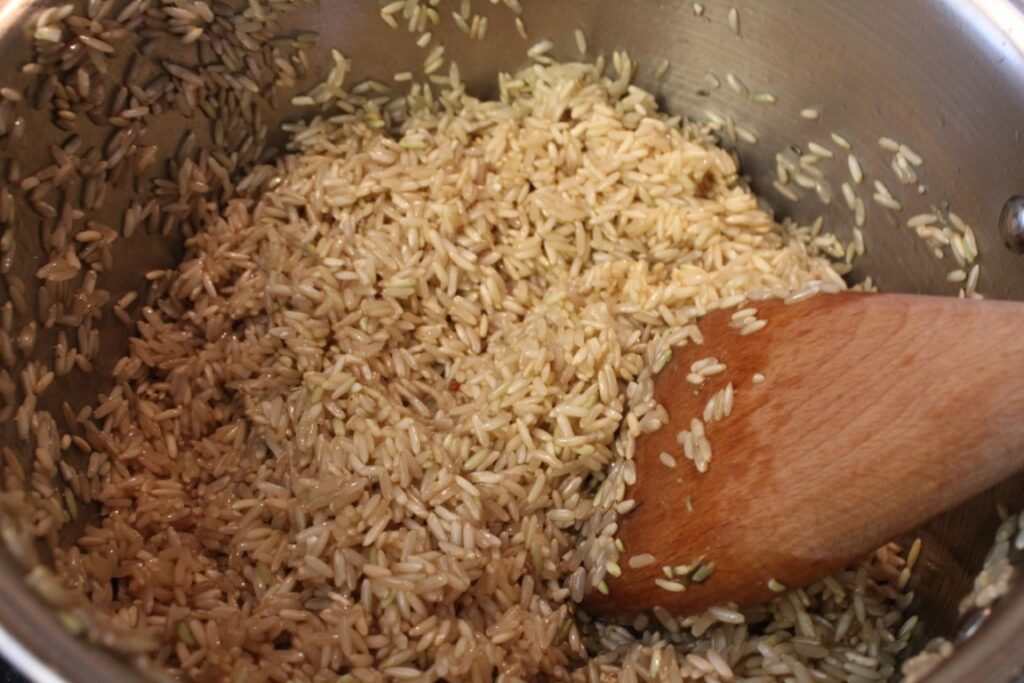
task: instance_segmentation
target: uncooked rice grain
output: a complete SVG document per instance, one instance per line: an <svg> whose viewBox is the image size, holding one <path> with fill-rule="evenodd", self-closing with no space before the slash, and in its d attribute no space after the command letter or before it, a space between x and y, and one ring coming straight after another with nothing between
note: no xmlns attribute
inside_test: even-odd
<svg viewBox="0 0 1024 683"><path fill-rule="evenodd" d="M812 153L823 158L830 158L834 157L834 153L830 150L822 145L811 140L808 144L808 150Z"/></svg>
<svg viewBox="0 0 1024 683"><path fill-rule="evenodd" d="M582 30L577 28L574 33L577 49L580 55L586 55L588 51L588 46L586 36Z"/></svg>
<svg viewBox="0 0 1024 683"><path fill-rule="evenodd" d="M859 184L863 182L864 176L859 160L853 154L849 154L847 159L849 172L851 177L855 183Z"/></svg>
<svg viewBox="0 0 1024 683"><path fill-rule="evenodd" d="M848 150L852 149L852 145L847 138L836 132L832 132L831 137L834 142L843 149Z"/></svg>

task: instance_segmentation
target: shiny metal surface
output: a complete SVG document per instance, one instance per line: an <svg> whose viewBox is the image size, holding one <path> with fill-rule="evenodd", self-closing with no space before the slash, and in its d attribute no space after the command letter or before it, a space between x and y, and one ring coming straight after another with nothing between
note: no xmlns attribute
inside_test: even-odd
<svg viewBox="0 0 1024 683"><path fill-rule="evenodd" d="M1024 254L1024 196L1017 195L1008 200L1000 213L999 222L1005 244L1013 253Z"/></svg>
<svg viewBox="0 0 1024 683"><path fill-rule="evenodd" d="M948 203L976 229L983 265L979 290L988 297L1024 299L1024 261L1004 247L1008 222L999 220L1004 202L1024 189L1024 16L1019 3L1008 0L771 0L704 1L707 11L699 18L680 0L543 0L527 4L524 18L532 40L521 40L506 9L477 1L491 25L486 42L469 42L448 22L435 31L435 42L444 42L474 94L493 95L497 70L511 71L525 64L525 51L536 39L551 38L561 59L578 59L572 32L579 27L587 33L591 57L624 48L640 63L637 84L654 91L668 111L705 119L709 110L734 119L757 134L758 144L737 144L751 182L783 214L806 220L822 213L843 239L849 239L851 219L839 200L826 208L812 198L792 205L772 189L775 153L792 144L828 143L834 130L849 140L868 175L882 174L889 161L876 139L887 134L911 145L926 161L920 172L928 193L906 195L902 218L871 206L866 230L868 251L850 276L857 281L869 273L883 290L955 294L945 276L951 265L938 261L902 221L911 214ZM998 521L996 502L1018 509L1024 504L1024 478L1019 477L927 524L916 590L929 635L955 636L959 625L955 610L990 544ZM284 142L276 124L304 114L288 103L290 95L311 85L325 70L333 47L354 59L355 79L374 76L387 83L395 71L420 69L425 54L404 31L391 31L380 22L374 0L322 0L320 6L302 6L286 21L283 30L317 30L323 37L309 55L314 75L287 92L277 93L265 111L271 124L271 144ZM0 553L0 647L38 681L128 681L135 676L120 661L68 635L53 614L23 586L18 566ZM932 681L1008 681L1024 666L1024 592L1018 587L979 625ZM115 295L144 287L144 271L173 265L181 250L181 237L141 233L119 243L114 259L125 266L107 275L104 284ZM48 4L37 0L0 0L0 85L26 84L17 68L28 55L24 17ZM105 334L103 361L89 378L74 373L61 381L59 393L77 407L104 388L103 378L126 347L124 327L112 323ZM0 154L15 154L26 170L42 166L47 146L65 137L41 115L26 118L27 134L14 150L0 146ZM205 126L170 115L149 133L168 158L185 130L206 131ZM29 282L39 264L38 230L19 226L16 271ZM725 86L709 89L708 72L723 81L732 72L753 92L771 92L779 99L775 105L756 104ZM102 217L115 225L133 191L122 185L103 209ZM725 14L734 5L741 14L741 36L730 31ZM830 176L845 178L844 157L821 164ZM663 58L672 60L665 78L655 81L653 73ZM818 108L821 117L811 122L798 115L804 107Z"/></svg>

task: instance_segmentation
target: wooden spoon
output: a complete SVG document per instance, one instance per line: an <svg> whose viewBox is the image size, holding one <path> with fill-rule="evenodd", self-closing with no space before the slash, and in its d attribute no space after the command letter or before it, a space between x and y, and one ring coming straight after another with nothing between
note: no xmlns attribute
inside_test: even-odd
<svg viewBox="0 0 1024 683"><path fill-rule="evenodd" d="M769 301L750 304L767 327L741 337L729 311L711 312L699 322L705 343L678 348L656 379L655 397L668 411L669 425L637 441L637 483L626 492L638 505L619 522L621 578L608 578L609 595L591 591L584 603L593 613L627 618L659 605L675 613L690 613L725 603L751 604L766 601L784 589L808 585L1024 467L1024 304L909 295L849 293L817 296L797 304ZM677 432L689 429L693 417L701 417L710 398L731 383L735 390L731 414L705 427L713 451L709 469L701 475L677 442ZM727 368L697 386L687 381L693 362L713 355ZM686 587L681 593L656 585L655 579L666 579L663 566L690 566L672 579ZM630 569L629 558L649 554L656 560L648 566ZM676 458L675 468L661 462L662 451Z"/></svg>

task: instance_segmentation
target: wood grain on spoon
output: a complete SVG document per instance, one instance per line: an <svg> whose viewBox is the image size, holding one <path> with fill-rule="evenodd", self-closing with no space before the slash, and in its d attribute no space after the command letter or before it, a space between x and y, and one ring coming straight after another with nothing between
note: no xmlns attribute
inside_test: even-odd
<svg viewBox="0 0 1024 683"><path fill-rule="evenodd" d="M752 604L770 599L781 586L802 587L841 567L1024 467L1024 304L908 295L853 294L820 295L791 305L776 301L751 304L768 327L745 337L729 326L732 310L711 313L700 322L705 344L680 347L656 380L655 396L669 413L669 425L638 440L636 484L626 494L638 504L620 523L622 577L609 580L610 594L590 593L584 603L594 613L627 617L659 605L675 613L689 613L723 603ZM708 399L731 381L736 391L731 415L705 428L714 452L708 471L701 475L683 455L675 435L702 414ZM700 557L715 570L703 583L689 581L684 592L671 592L655 585L665 566L691 565ZM693 361L714 355L728 368L697 388L685 380ZM627 567L630 556L653 554L655 563L637 570ZM671 469L658 458L665 451L679 463Z"/></svg>

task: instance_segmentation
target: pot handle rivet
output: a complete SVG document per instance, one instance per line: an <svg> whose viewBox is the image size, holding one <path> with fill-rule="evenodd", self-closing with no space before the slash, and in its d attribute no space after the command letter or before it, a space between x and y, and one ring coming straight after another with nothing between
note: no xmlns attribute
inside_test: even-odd
<svg viewBox="0 0 1024 683"><path fill-rule="evenodd" d="M1000 232L1008 249L1018 254L1024 254L1024 195L1015 195L1006 201L1002 209L999 219Z"/></svg>

